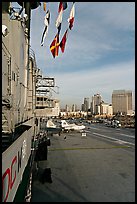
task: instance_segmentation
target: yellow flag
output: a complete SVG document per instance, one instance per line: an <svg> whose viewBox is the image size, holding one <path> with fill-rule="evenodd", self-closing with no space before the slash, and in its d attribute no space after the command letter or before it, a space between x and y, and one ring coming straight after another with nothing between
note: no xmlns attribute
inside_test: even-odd
<svg viewBox="0 0 137 204"><path fill-rule="evenodd" d="M46 10L46 2L43 2L43 8L45 12Z"/></svg>

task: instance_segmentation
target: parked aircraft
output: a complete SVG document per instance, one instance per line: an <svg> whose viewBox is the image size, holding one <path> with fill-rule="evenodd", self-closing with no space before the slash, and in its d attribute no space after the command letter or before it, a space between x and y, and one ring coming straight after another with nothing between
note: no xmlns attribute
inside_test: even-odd
<svg viewBox="0 0 137 204"><path fill-rule="evenodd" d="M47 119L47 122L46 127L49 128L56 128L57 127L53 122L53 121L49 119L48 121Z"/></svg>
<svg viewBox="0 0 137 204"><path fill-rule="evenodd" d="M68 130L66 131L73 130L80 131L86 128L85 127L84 125L78 125L74 123L71 124L69 123L65 120L61 120L61 126L63 130Z"/></svg>
<svg viewBox="0 0 137 204"><path fill-rule="evenodd" d="M47 132L53 133L57 133L60 134L62 130L62 128L57 126L58 125L55 125L51 119L49 119L46 124L46 128Z"/></svg>

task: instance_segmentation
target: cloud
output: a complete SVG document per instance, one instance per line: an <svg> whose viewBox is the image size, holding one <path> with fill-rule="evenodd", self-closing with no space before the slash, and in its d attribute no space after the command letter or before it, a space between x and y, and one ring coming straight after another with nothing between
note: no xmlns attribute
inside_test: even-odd
<svg viewBox="0 0 137 204"><path fill-rule="evenodd" d="M96 93L100 93L106 102L112 103L111 102L111 95L113 90L122 89L130 90L134 91L135 89L135 71L134 66L135 68L134 62L130 62L128 63L114 64L106 66L107 67L102 67L98 70L91 70L78 72L59 75L56 74L56 82L57 84L60 88L60 92L59 97L62 101L61 100L61 104L68 103L76 103L76 101L78 105L82 104L84 97L90 97Z"/></svg>
<svg viewBox="0 0 137 204"><path fill-rule="evenodd" d="M135 90L134 86L135 82L134 78L135 74L134 70L135 66L134 62L135 56L135 50L134 46L135 42L135 6L134 2L76 2L76 8L74 25L73 30L69 32L65 50L64 53L59 52L59 56L54 60L51 54L49 47L57 31L55 26L55 22L57 15L58 2L49 2L47 5L51 12L51 19L48 34L45 40L44 48L40 46L40 42L44 26L44 18L45 12L40 9L32 10L31 31L31 45L36 54L37 66L41 69L43 74L51 77L55 77L56 84L60 87L60 93L57 97L61 98L61 104L75 103L82 104L84 97L89 97L98 92L100 93L106 102L111 102L111 94L114 89L128 89ZM72 2L68 2L68 6L63 15L63 22L60 36L60 40L67 26L67 19L71 8Z"/></svg>

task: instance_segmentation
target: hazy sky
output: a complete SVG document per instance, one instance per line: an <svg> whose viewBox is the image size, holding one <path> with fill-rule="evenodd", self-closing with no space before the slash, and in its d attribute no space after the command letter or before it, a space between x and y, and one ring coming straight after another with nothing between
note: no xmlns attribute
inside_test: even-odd
<svg viewBox="0 0 137 204"><path fill-rule="evenodd" d="M62 53L60 48L58 57L54 58L53 57L50 51L50 45L54 38L57 32L57 28L55 26L55 22L58 15L58 8L59 2L51 2L47 3L47 10L50 9L50 23L48 33L42 48L40 44L44 27L44 17L46 13L43 9L43 2L38 8L33 10L31 14L31 48L35 51L37 65L41 70L44 76L54 77L56 85L59 87L59 94L52 93L54 97L59 99L62 109L67 103L68 105L77 104L79 108L83 102L85 97L91 98L94 94L100 93L104 101L108 103L112 103L112 94L113 90L124 89L133 91L133 97L135 94L135 3L133 2L75 2L75 17L73 29L69 31L64 54ZM66 10L64 10L63 17L62 28L60 34L60 40L61 40L68 25L67 21L72 6L72 2L68 2L68 6Z"/></svg>

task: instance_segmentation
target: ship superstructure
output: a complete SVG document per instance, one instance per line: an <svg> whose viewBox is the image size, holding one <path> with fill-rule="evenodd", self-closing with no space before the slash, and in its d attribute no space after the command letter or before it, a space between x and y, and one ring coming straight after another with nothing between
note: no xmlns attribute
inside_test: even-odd
<svg viewBox="0 0 137 204"><path fill-rule="evenodd" d="M39 92L38 88L39 76L39 70L36 63L35 54L30 45L30 23L31 9L37 8L40 4L40 2L17 2L19 6L18 8L14 8L11 2L2 2L2 201L6 202L27 201L27 198L31 190L30 188L32 180L32 168L35 155L35 141L40 131L40 127L41 117L46 115L40 115L40 111L44 108L45 114L49 111L51 116L54 111L54 106L58 111L58 105L59 101L56 99L52 99L46 95L42 95L42 92ZM39 106L38 102L42 102L46 102ZM39 101L38 97L43 99ZM48 82L49 78L45 80Z"/></svg>

